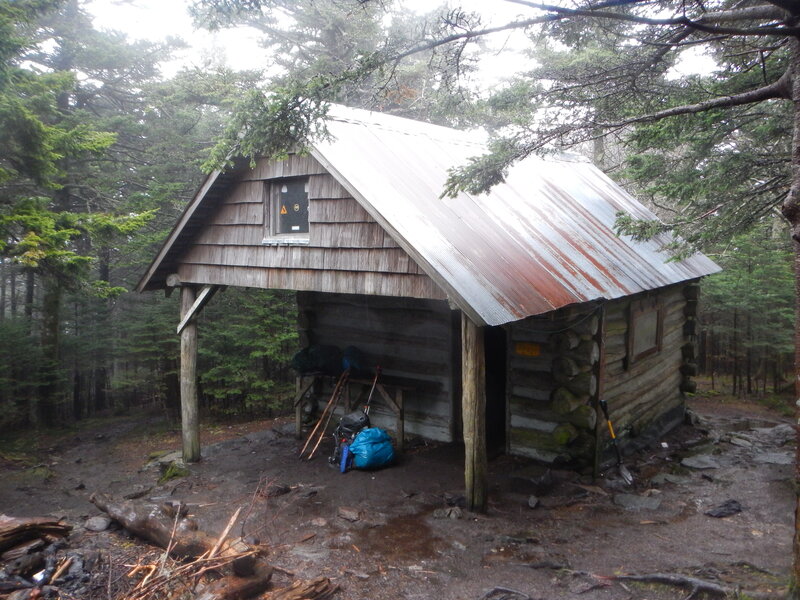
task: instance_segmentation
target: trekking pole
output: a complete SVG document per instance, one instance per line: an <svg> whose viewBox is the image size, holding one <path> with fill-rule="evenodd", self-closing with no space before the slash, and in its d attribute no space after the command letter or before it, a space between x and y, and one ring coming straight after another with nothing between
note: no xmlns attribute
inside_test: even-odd
<svg viewBox="0 0 800 600"><path fill-rule="evenodd" d="M347 370L341 374L339 379L329 400L321 414L319 419L309 435L303 447L299 453L300 457L304 454L311 440L312 440L322 421L325 417L331 405L336 397L337 393L341 386L347 372Z"/></svg>
<svg viewBox="0 0 800 600"><path fill-rule="evenodd" d="M375 374L365 407L364 412L367 416L369 413L370 405L373 394L377 384L378 378L381 372L381 368L378 364L375 370Z"/></svg>
<svg viewBox="0 0 800 600"><path fill-rule="evenodd" d="M316 451L320 445L322 440L325 436L325 433L335 411L343 394L346 383L349 376L350 369L348 368L343 373L340 381L341 385L337 389L336 401L328 415L325 425L320 432L319 437L314 447L307 458L310 461L313 457Z"/></svg>

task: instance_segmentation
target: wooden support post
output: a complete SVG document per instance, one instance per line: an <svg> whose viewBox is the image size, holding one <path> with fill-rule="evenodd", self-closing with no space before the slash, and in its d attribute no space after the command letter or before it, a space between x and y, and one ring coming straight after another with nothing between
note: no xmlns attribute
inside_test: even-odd
<svg viewBox="0 0 800 600"><path fill-rule="evenodd" d="M181 332L181 362L180 385L183 448L183 458L185 462L196 462L200 460L200 450L198 416L197 379L197 323L193 320L189 320ZM188 314L195 302L195 288L186 285L181 287L181 319L183 320Z"/></svg>
<svg viewBox="0 0 800 600"><path fill-rule="evenodd" d="M606 306L604 302L600 307L598 312L599 324L597 336L597 341L599 345L599 358L595 366L595 372L597 379L597 384L596 395L592 400L592 404L596 412L594 457L593 464L593 476L596 481L601 476L601 461L603 433L606 426L606 420L600 405L600 399L604 398L605 382L606 356Z"/></svg>
<svg viewBox="0 0 800 600"><path fill-rule="evenodd" d="M220 286L210 285L204 285L200 293L196 295L195 299L191 306L188 310L182 310L182 319L177 328L177 333L180 334L189 322L193 320L196 316L220 288Z"/></svg>
<svg viewBox="0 0 800 600"><path fill-rule="evenodd" d="M397 450L402 453L404 450L405 424L404 403L403 390L399 387L396 392L396 402L398 406L397 423Z"/></svg>
<svg viewBox="0 0 800 600"><path fill-rule="evenodd" d="M462 412L463 434L465 449L465 492L468 510L485 512L487 505L488 482L487 477L488 466L487 461L485 421L486 403L485 384L484 333L482 328L477 325L466 315L462 313Z"/></svg>
<svg viewBox="0 0 800 600"><path fill-rule="evenodd" d="M295 439L302 439L302 427L303 405L302 401L303 395L302 391L304 378L301 376L296 377L296 392L294 405L295 411Z"/></svg>

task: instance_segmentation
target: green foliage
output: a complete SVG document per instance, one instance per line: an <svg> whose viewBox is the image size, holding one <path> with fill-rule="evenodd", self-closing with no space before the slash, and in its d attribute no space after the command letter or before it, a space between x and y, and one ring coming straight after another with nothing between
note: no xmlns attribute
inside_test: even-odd
<svg viewBox="0 0 800 600"><path fill-rule="evenodd" d="M325 78L318 78L306 85L278 89L268 94L254 89L246 95L227 127L223 137L213 150L209 159L203 166L206 171L231 166L234 155L248 157L253 165L256 158L263 156L279 159L285 158L289 150L300 144L304 145L313 140L324 139L326 130L322 120L327 112L326 100L333 83Z"/></svg>
<svg viewBox="0 0 800 600"><path fill-rule="evenodd" d="M784 371L791 367L794 344L794 279L792 253L780 227L775 233L771 220L767 219L750 232L734 237L715 259L723 267L723 271L704 279L700 318L704 329L707 360L706 371L731 374L735 377L751 379L749 387L753 389L756 375L765 381L769 378L778 379L777 383L783 382ZM738 381L735 386L741 391L745 391Z"/></svg>
<svg viewBox="0 0 800 600"><path fill-rule="evenodd" d="M471 158L465 166L451 169L442 196L454 197L462 190L468 193L480 194L487 191L496 185L504 181L510 164L523 157L524 151L514 140L506 138L497 138L490 144L489 153L479 157Z"/></svg>
<svg viewBox="0 0 800 600"><path fill-rule="evenodd" d="M12 431L28 422L28 398L35 393L42 382L39 376L39 367L43 358L41 347L30 334L27 323L21 319L0 319L0 407L0 431Z"/></svg>
<svg viewBox="0 0 800 600"><path fill-rule="evenodd" d="M265 0L256 2L228 0L195 0L192 8L199 25L215 28L244 24L260 31L272 75L268 86L260 85L244 97L205 167L207 171L227 164L238 155L252 159L262 156L280 159L289 151L303 150L312 142L327 137L324 122L328 102L363 107L375 107L383 111L444 123L470 122L473 111L466 103L474 94L468 86L459 84L459 78L473 73L474 65L459 49L437 52L419 47L422 37L447 33L452 28L471 28L479 21L475 16L459 10L452 11L447 20L431 15L418 15L401 9L393 10L391 2L352 2L337 0Z"/></svg>
<svg viewBox="0 0 800 600"><path fill-rule="evenodd" d="M235 288L220 294L204 309L205 315L200 325L199 360L198 368L202 395L210 401L210 409L217 414L261 414L283 409L292 389L288 364L297 346L296 309L293 293Z"/></svg>

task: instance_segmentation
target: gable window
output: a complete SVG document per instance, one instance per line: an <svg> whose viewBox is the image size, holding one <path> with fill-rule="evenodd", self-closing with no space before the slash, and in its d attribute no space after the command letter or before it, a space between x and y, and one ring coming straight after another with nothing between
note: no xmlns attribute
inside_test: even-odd
<svg viewBox="0 0 800 600"><path fill-rule="evenodd" d="M661 305L656 299L644 299L631 303L629 323L627 356L629 365L634 362L661 351L663 332L663 313Z"/></svg>
<svg viewBox="0 0 800 600"><path fill-rule="evenodd" d="M307 243L309 230L308 202L308 177L305 178L277 179L268 183L267 204L266 208L267 216L267 229L264 244Z"/></svg>

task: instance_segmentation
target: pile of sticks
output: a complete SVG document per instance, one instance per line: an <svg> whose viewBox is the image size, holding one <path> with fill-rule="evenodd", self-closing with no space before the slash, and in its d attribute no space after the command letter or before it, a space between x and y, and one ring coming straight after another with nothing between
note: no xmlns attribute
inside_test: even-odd
<svg viewBox="0 0 800 600"><path fill-rule="evenodd" d="M136 504L128 501L115 502L107 496L95 494L89 500L133 534L157 545L165 550L161 555L129 565L128 578L139 578L133 588L119 600L243 600L257 596L276 600L324 600L331 597L339 588L328 579L322 578L306 581L295 581L291 586L272 591L262 596L269 588L274 568L265 561L266 548L249 544L240 538L229 539L229 535L242 509L237 509L220 535L213 538L190 524L183 506L170 504L157 507Z"/></svg>

